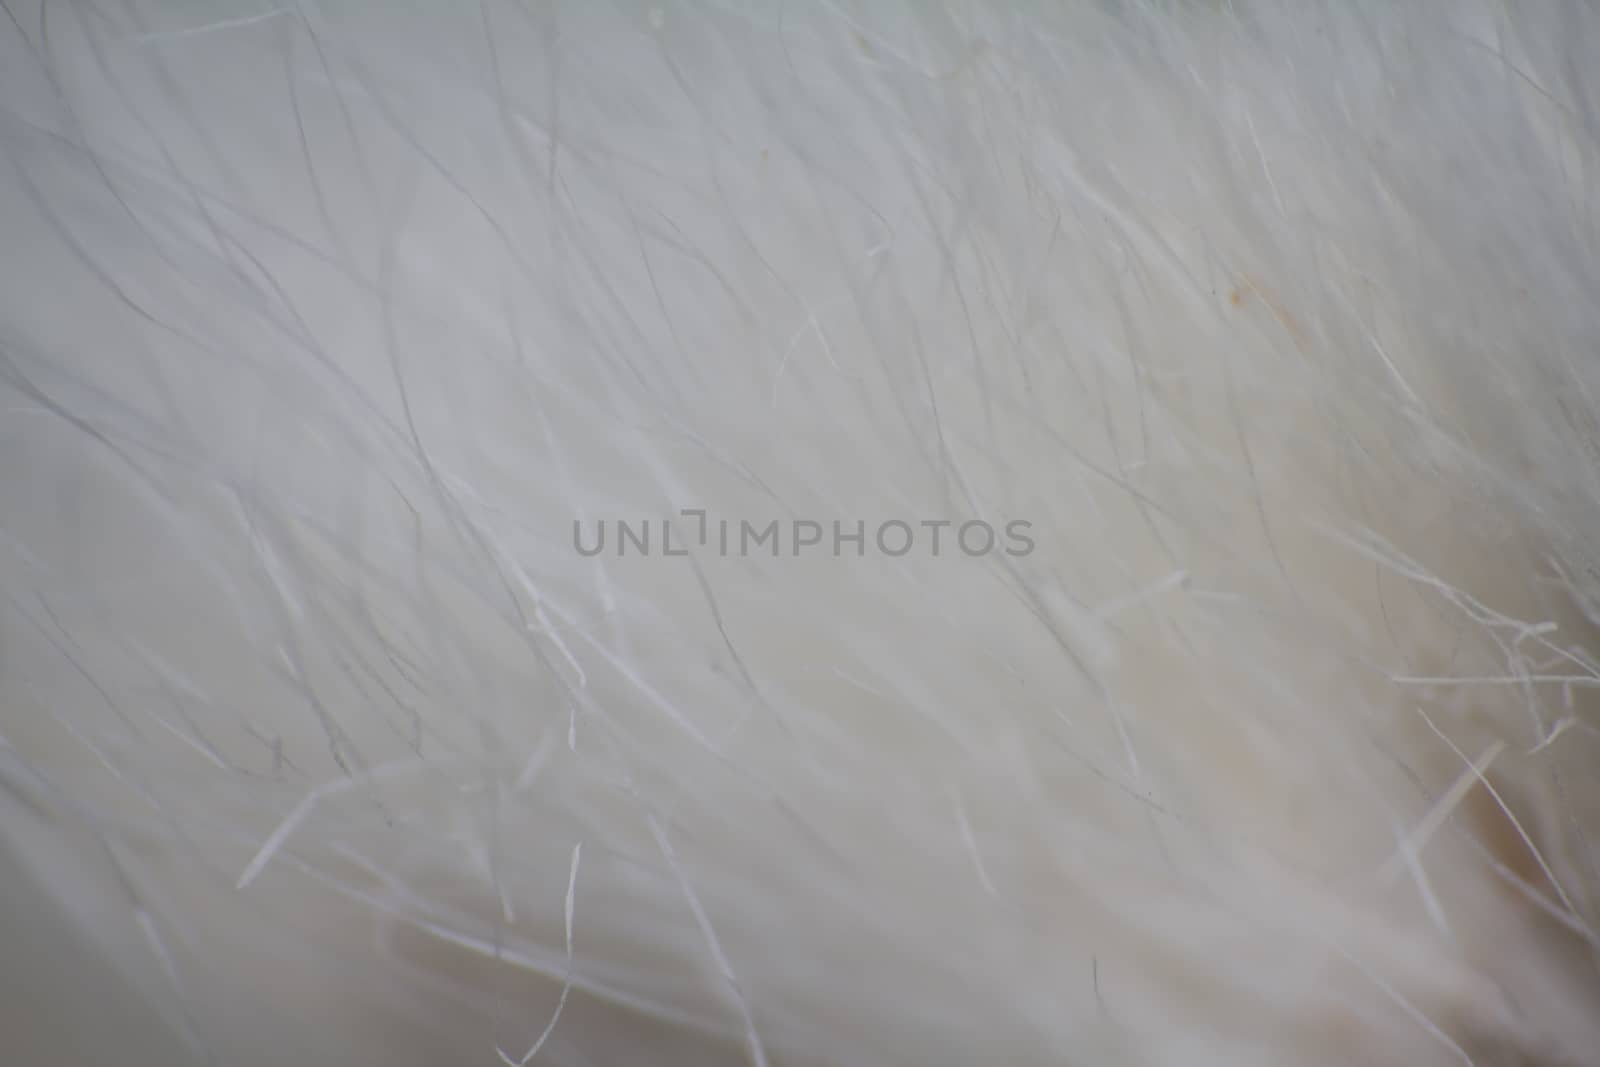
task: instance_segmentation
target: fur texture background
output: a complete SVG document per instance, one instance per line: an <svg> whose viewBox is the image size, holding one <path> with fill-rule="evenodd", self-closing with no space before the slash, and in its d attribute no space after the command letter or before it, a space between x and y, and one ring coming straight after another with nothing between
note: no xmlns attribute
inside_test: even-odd
<svg viewBox="0 0 1600 1067"><path fill-rule="evenodd" d="M1600 722L1600 302L1600 12L1584 2L784 2L5 0L0 37L0 1018L16 1064L1600 1064ZM1027 527L1032 551L970 553L952 539L971 522ZM722 549L716 524L778 530L778 545Z"/></svg>

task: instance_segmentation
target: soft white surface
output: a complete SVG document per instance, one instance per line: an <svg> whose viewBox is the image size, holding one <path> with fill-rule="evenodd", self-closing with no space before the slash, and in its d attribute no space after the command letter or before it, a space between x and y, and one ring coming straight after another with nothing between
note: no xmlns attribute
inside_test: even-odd
<svg viewBox="0 0 1600 1067"><path fill-rule="evenodd" d="M1600 584L1600 264L1596 264L1600 16L1583 4L1408 3L332 2L289 4L10 0L0 30L0 826L10 943L0 948L7 1040L29 1064L497 1064L953 1064L1600 1063L1597 663ZM690 507L733 522L868 523L868 553L579 555L572 525L667 519ZM1030 522L1036 548L1023 556L874 552L869 531L891 520Z"/></svg>

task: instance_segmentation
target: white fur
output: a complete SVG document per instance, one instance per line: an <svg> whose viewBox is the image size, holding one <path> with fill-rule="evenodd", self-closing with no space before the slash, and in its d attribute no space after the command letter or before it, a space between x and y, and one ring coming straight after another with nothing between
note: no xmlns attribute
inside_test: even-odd
<svg viewBox="0 0 1600 1067"><path fill-rule="evenodd" d="M1600 17L1583 4L830 2L139 3L11 0L0 29L0 823L5 1036L22 1063L599 1064L1600 1064L1600 791L1593 689L1600 684L1600 263ZM573 526L689 520L685 508L735 523L866 523L869 552L818 550L580 555ZM1033 552L884 554L869 539L886 520L1031 523Z"/></svg>

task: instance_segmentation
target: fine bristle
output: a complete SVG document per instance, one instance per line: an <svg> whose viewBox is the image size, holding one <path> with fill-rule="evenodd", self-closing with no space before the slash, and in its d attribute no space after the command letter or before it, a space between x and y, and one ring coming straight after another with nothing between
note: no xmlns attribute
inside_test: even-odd
<svg viewBox="0 0 1600 1067"><path fill-rule="evenodd" d="M9 0L0 10L0 1037L0 1061L25 1065L1030 1065L1600 1064L1600 270L1600 13L1583 3L886 0L307 0L275 8L236 0Z"/></svg>

